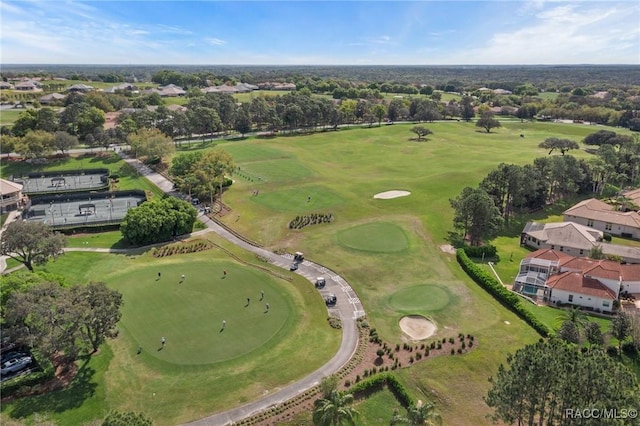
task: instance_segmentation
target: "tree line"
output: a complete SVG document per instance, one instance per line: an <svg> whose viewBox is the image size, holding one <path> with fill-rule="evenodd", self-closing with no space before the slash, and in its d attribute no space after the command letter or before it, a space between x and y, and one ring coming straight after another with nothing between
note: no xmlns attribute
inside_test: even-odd
<svg viewBox="0 0 640 426"><path fill-rule="evenodd" d="M478 245L481 241L495 237L516 212L534 211L572 195L593 193L599 195L607 194L614 195L621 187L634 186L638 183L640 168L640 136L619 135L614 132L601 130L585 137L582 142L596 154L590 159L579 159L563 153L579 147L576 141L550 138L540 144L541 148L560 151L563 155L540 157L535 159L532 164L520 165L501 163L482 180L477 188L465 187L458 196L450 200L454 213L454 228L470 239L472 245Z"/></svg>

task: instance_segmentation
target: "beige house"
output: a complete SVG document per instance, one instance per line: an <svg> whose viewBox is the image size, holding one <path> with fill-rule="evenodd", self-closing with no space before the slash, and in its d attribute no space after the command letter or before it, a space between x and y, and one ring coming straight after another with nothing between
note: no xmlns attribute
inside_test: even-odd
<svg viewBox="0 0 640 426"><path fill-rule="evenodd" d="M583 201L563 212L564 221L573 222L607 233L628 238L640 239L640 215L635 211L618 211L615 207L594 198Z"/></svg>
<svg viewBox="0 0 640 426"><path fill-rule="evenodd" d="M0 212L4 213L18 209L21 205L22 199L22 185L5 179L0 179Z"/></svg>
<svg viewBox="0 0 640 426"><path fill-rule="evenodd" d="M628 263L640 263L640 248L631 246L612 244L604 241L604 232L572 222L544 223L528 222L521 234L521 245L535 249L551 249L574 256L588 256L594 247L599 247L605 255L616 256Z"/></svg>

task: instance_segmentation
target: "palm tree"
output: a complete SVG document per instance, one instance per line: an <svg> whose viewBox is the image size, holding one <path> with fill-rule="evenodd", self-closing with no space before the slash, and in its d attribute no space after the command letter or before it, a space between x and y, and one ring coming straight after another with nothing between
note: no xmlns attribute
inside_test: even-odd
<svg viewBox="0 0 640 426"><path fill-rule="evenodd" d="M576 307L572 307L565 310L555 318L559 325L567 321L574 323L579 329L584 327L588 321L587 317L583 311Z"/></svg>
<svg viewBox="0 0 640 426"><path fill-rule="evenodd" d="M439 414L435 410L435 405L430 402L428 402L425 404L419 399L415 406L409 408L408 413L409 420L411 425L422 426L433 426L441 424L442 420Z"/></svg>
<svg viewBox="0 0 640 426"><path fill-rule="evenodd" d="M348 425L355 426L355 421L358 415L357 411L349 405L353 402L353 395L348 393L343 393L333 390L327 398L319 399L315 401L314 406L313 419L314 425L321 426L329 426Z"/></svg>

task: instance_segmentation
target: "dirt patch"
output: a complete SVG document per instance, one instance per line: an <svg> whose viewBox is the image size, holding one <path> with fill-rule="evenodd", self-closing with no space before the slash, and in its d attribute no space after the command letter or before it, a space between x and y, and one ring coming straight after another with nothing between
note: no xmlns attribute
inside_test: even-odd
<svg viewBox="0 0 640 426"><path fill-rule="evenodd" d="M374 195L373 199L390 199L407 196L411 194L412 193L408 191L398 190L392 190L390 191L382 192Z"/></svg>
<svg viewBox="0 0 640 426"><path fill-rule="evenodd" d="M449 244L444 244L446 245L440 245L439 248L441 251L450 254L456 254L456 250L453 246Z"/></svg>
<svg viewBox="0 0 640 426"><path fill-rule="evenodd" d="M399 323L401 330L413 340L417 341L426 339L434 334L437 328L433 323L422 316L416 315L409 316L402 317Z"/></svg>

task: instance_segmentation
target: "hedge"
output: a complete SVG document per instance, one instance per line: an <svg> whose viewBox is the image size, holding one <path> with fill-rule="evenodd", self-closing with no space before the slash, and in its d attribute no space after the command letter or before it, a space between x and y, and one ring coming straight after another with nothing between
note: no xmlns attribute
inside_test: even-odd
<svg viewBox="0 0 640 426"><path fill-rule="evenodd" d="M404 386L399 381L396 376L390 373L384 373L375 375L354 385L349 391L349 393L354 394L366 391L372 388L381 387L386 384L403 407L408 408L414 405L414 402Z"/></svg>
<svg viewBox="0 0 640 426"><path fill-rule="evenodd" d="M543 337L547 337L551 334L547 326L538 320L523 304L522 300L514 293L510 291L501 284L492 276L469 259L464 249L458 249L456 253L456 257L463 270L479 285L487 291L503 305L515 313L526 322Z"/></svg>

